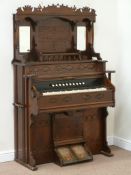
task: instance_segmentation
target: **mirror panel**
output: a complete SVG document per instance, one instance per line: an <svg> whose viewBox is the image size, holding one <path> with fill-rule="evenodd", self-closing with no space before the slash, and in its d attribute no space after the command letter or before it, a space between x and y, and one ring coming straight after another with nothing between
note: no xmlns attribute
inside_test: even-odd
<svg viewBox="0 0 131 175"><path fill-rule="evenodd" d="M84 51L86 50L86 27L84 26L77 26L77 50Z"/></svg>
<svg viewBox="0 0 131 175"><path fill-rule="evenodd" d="M30 26L19 26L19 52L22 53L26 53L30 51Z"/></svg>

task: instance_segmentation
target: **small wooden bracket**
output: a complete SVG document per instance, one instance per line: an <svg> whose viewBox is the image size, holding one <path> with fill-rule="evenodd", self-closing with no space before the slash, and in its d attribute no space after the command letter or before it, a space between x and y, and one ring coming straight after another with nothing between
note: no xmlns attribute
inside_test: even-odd
<svg viewBox="0 0 131 175"><path fill-rule="evenodd" d="M116 72L113 70L111 71L106 71L106 72L108 75L108 79L111 80L111 74Z"/></svg>
<svg viewBox="0 0 131 175"><path fill-rule="evenodd" d="M26 106L22 104L18 103L13 103L14 106L18 108L26 108Z"/></svg>
<svg viewBox="0 0 131 175"><path fill-rule="evenodd" d="M31 78L36 76L36 74L26 74L28 75L23 75L23 78Z"/></svg>

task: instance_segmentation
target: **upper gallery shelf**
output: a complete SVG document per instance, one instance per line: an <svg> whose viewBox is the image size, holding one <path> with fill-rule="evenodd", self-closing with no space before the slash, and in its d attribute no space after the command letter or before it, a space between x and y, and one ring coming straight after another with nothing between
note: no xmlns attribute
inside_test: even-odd
<svg viewBox="0 0 131 175"><path fill-rule="evenodd" d="M26 6L18 9L16 14L14 14L14 61L21 62L35 62L43 61L45 62L52 61L87 60L91 60L94 56L99 60L101 60L99 53L95 53L94 48L94 24L96 15L95 10L85 7L81 9L77 9L76 7L70 7L62 5L51 5L53 6L43 7L39 6L38 8L34 8L30 6ZM62 53L62 56L56 54L56 53Z"/></svg>

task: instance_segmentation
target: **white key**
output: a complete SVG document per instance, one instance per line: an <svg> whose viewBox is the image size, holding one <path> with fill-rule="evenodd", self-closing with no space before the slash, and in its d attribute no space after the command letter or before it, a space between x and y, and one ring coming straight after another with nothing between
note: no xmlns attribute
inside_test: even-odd
<svg viewBox="0 0 131 175"><path fill-rule="evenodd" d="M105 91L108 89L104 87L100 88L92 89L90 89L75 90L69 91L64 91L50 92L46 92L42 93L43 95L44 96L57 95L70 94L79 93L92 92Z"/></svg>

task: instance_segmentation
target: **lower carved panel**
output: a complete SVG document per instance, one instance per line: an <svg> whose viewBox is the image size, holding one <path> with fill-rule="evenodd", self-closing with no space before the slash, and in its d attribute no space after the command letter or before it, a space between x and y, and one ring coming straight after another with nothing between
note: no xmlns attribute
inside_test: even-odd
<svg viewBox="0 0 131 175"><path fill-rule="evenodd" d="M52 134L51 123L51 119L49 115L49 114L42 113L37 116L33 116L32 119L33 121L30 127L31 135L30 139L31 145L31 151L34 158L36 162L36 164L41 164L51 162L53 161L53 147Z"/></svg>
<svg viewBox="0 0 131 175"><path fill-rule="evenodd" d="M76 140L83 137L83 111L77 112L79 111L69 111L71 112L63 113L59 113L54 115L53 118L53 137L54 141L59 142L65 141L65 142L69 140L73 140L77 139Z"/></svg>

